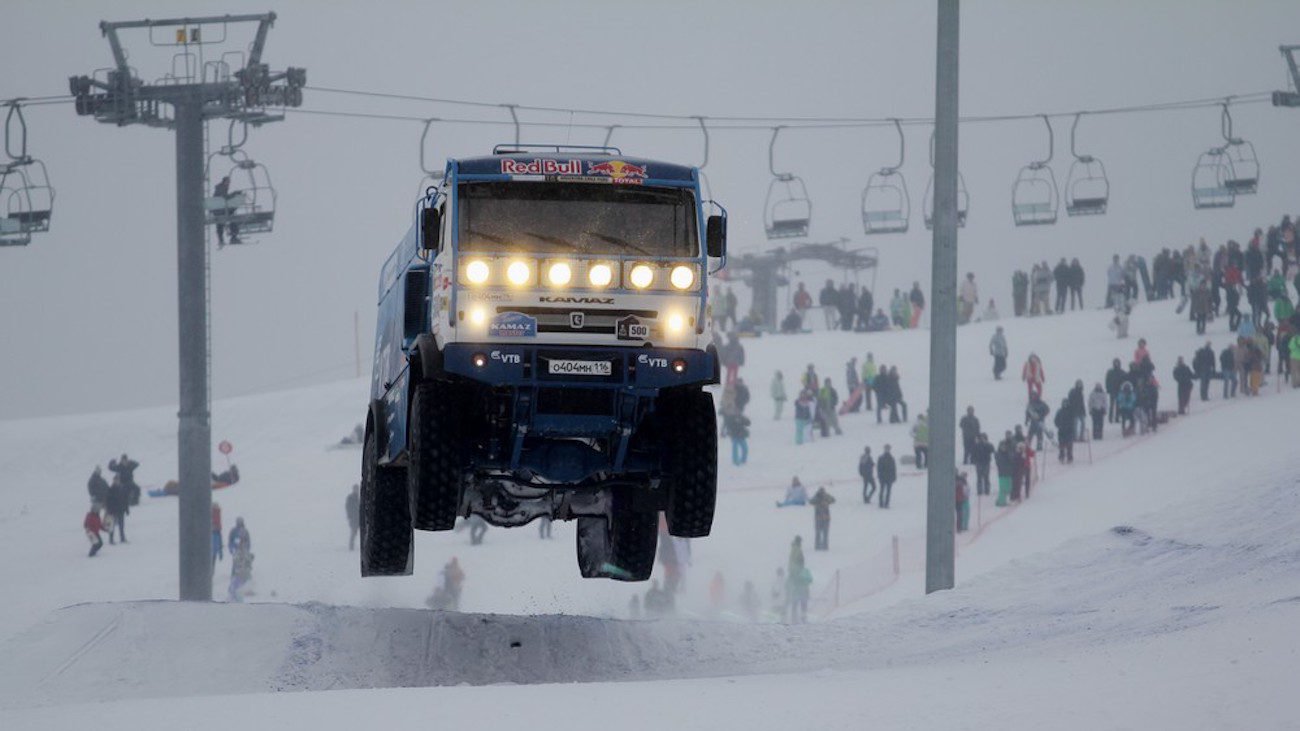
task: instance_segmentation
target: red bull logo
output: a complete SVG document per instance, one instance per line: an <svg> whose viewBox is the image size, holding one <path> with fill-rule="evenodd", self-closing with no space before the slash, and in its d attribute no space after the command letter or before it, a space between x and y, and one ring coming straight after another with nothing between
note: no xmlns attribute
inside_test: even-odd
<svg viewBox="0 0 1300 731"><path fill-rule="evenodd" d="M506 158L501 160L501 173L508 175L522 175L577 176L582 174L582 162L578 160L555 160L547 159L519 160Z"/></svg>
<svg viewBox="0 0 1300 731"><path fill-rule="evenodd" d="M611 160L597 163L588 163L587 170L587 175L602 175L609 176L615 183L638 183L648 177L646 167L619 160Z"/></svg>

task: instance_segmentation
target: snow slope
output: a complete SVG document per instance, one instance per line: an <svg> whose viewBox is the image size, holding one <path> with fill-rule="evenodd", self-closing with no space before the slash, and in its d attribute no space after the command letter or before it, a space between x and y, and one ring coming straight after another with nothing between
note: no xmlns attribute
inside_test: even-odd
<svg viewBox="0 0 1300 731"><path fill-rule="evenodd" d="M19 586L0 611L0 709L24 727L67 727L84 710L68 703L119 700L96 717L125 723L147 711L157 723L232 704L190 696L400 686L624 680L632 683L509 689L511 703L492 704L475 688L258 696L237 703L245 719L318 718L323 729L390 709L397 723L412 726L432 704L500 724L537 714L570 724L578 706L672 708L645 718L646 727L677 719L687 726L801 727L810 708L829 727L853 727L884 718L926 727L995 719L1042 723L1061 705L1077 711L1079 725L1125 726L1140 718L1214 727L1216 718L1276 725L1291 717L1280 707L1281 667L1294 666L1300 594L1295 520L1300 459L1293 452L1297 394L1201 405L1155 437L1095 444L1093 465L1052 466L1032 500L1004 516L985 503L986 530L960 547L957 591L918 599L925 482L920 474L900 480L890 512L860 504L854 470L862 443L907 451L906 425L878 426L864 415L844 419L846 435L794 448L790 419L772 423L765 394L769 370L781 367L791 379L808 361L842 384L844 359L872 350L880 362L898 365L913 414L923 406L926 332L871 335L824 333L747 341L755 426L749 466L723 465L717 528L710 538L694 542L685 608L703 614L705 584L723 570L731 597L747 579L764 592L793 535L811 532L810 512L772 507L792 473L811 485L827 482L837 498L830 553L807 553L822 593L836 570L878 562L896 534L904 548L902 580L839 614L845 619L797 628L715 621L612 622L593 617L619 615L638 586L580 580L573 565L571 525L557 524L554 541L540 542L532 529L491 530L484 546L469 548L465 534L420 534L415 578L361 581L347 548L341 501L357 472L357 452L323 450L354 424L365 396L360 381L217 403L214 433L235 442L244 483L218 494L228 521L243 514L253 532L259 605L188 606L169 602L109 603L174 595L174 502L148 499L127 519L130 542L87 561L78 528L89 466L126 448L142 462L141 482L163 482L173 459L174 415L164 410L0 423L0 473L8 476L0 509L0 552L24 558L0 565L4 586ZM1116 343L1105 328L1106 313L1007 321L1013 375L1030 348L1044 356L1053 404L1076 377L1095 382L1112 357L1128 358L1135 340ZM959 404L973 403L991 436L1015 420L1024 402L1020 383L991 381L985 348L992 325L972 325L959 332ZM1139 308L1132 332L1148 338L1161 378L1200 342L1169 304ZM463 610L504 616L417 612L442 561L458 554L469 576ZM1123 701L1115 710L1077 697L1080 683ZM998 690L1041 699L1009 708L986 702ZM1217 349L1226 341L1221 320L1211 333ZM218 590L229 565L218 564Z"/></svg>

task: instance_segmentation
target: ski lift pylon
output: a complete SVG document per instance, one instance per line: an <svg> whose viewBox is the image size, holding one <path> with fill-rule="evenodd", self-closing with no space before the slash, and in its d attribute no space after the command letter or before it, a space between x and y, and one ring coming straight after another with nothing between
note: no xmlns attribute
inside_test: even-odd
<svg viewBox="0 0 1300 731"><path fill-rule="evenodd" d="M55 194L44 162L28 155L26 122L21 109L21 100L9 101L5 124L5 152L8 160L0 164L0 246L24 246L30 243L32 234L49 231Z"/></svg>
<svg viewBox="0 0 1300 731"><path fill-rule="evenodd" d="M1049 154L1045 159L1033 161L1021 168L1013 185L1012 196L1012 208L1014 224L1018 226L1054 224L1057 220L1059 197L1059 191L1054 174L1050 166L1054 153L1054 135L1049 118L1045 115L1039 115L1047 128L1049 144Z"/></svg>
<svg viewBox="0 0 1300 731"><path fill-rule="evenodd" d="M861 197L863 226L865 234L904 233L908 231L910 215L910 200L905 179L901 170L905 157L905 140L899 119L893 120L899 139L899 157L896 165L883 168L870 176Z"/></svg>
<svg viewBox="0 0 1300 731"><path fill-rule="evenodd" d="M773 176L768 191L765 203L765 231L768 239L779 239L805 237L809 232L812 205L804 181L798 176L791 173L777 173L774 163L774 151L777 138L783 127L778 126L773 128L773 133L769 147L769 168Z"/></svg>
<svg viewBox="0 0 1300 731"><path fill-rule="evenodd" d="M1236 195L1252 195L1257 192L1260 168L1253 144L1234 135L1233 130L1233 122L1229 109L1230 99L1222 103L1221 126L1221 133L1225 141L1223 153L1229 163L1230 176L1222 182Z"/></svg>
<svg viewBox="0 0 1300 731"><path fill-rule="evenodd" d="M1079 112L1076 116L1071 129L1071 152L1075 159L1071 164L1065 183L1065 201L1067 216L1100 215L1107 211L1110 188L1104 165L1101 160L1089 155L1082 155L1077 152L1076 143L1077 128L1083 113Z"/></svg>
<svg viewBox="0 0 1300 731"><path fill-rule="evenodd" d="M928 181L923 198L923 222L926 230L932 230L934 223L934 173L935 135L932 129L929 147L929 158L932 171ZM969 194L962 174L958 170L957 179L957 224L959 228L965 228L969 206Z"/></svg>

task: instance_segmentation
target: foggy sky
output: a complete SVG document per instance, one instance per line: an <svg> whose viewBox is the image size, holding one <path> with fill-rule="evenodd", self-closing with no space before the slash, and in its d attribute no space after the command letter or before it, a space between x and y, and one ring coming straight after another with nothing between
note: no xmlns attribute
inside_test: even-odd
<svg viewBox="0 0 1300 731"><path fill-rule="evenodd" d="M65 2L6 0L0 8L0 96L67 94L67 78L109 65L110 52L96 25L104 20L276 10L265 58L272 68L307 67L309 84L498 102L707 115L929 116L933 113L934 2L406 2ZM29 109L30 151L46 162L58 194L52 229L25 249L0 249L0 419L175 403L176 393L174 138L162 130L101 125L63 105ZM376 277L384 257L409 224L419 171L419 124L294 116L255 132L245 149L268 167L280 194L276 231L256 246L213 253L213 394L217 398L353 376L353 312L360 312L363 373L369 374ZM1111 254L1248 236L1251 230L1300 209L1299 111L1260 105L1233 108L1237 134L1255 143L1262 165L1260 192L1226 211L1193 212L1188 191L1197 154L1221 142L1217 109L1085 118L1079 146L1106 162L1113 195L1108 215L1019 230L1011 223L1009 190L1020 166L1044 154L1041 121L962 125L959 162L971 192L970 223L959 236L960 271L971 271L1008 314L1011 268L1077 255L1087 267L1092 300ZM1288 2L967 0L962 11L962 114L1055 112L1283 89L1287 83L1278 44L1300 42L1300 3ZM813 240L849 239L881 248L878 299L918 278L928 292L929 234L920 223L929 129L909 127L906 174L913 201L912 231L904 236L863 237L858 198L869 174L897 155L893 129L787 131L778 148L778 165L806 178L814 204ZM769 132L715 132L708 172L714 196L729 207L733 251L761 248ZM504 111L345 98L308 91L304 107L432 116L509 118ZM698 133L622 131L613 139L626 153L696 164L702 152ZM508 127L439 126L435 156L480 154L513 135ZM604 133L582 130L524 131L524 140L597 144ZM1068 166L1068 122L1057 122L1055 171L1062 181ZM569 116L520 113L526 118L566 121ZM167 69L141 67L141 77L155 79Z"/></svg>

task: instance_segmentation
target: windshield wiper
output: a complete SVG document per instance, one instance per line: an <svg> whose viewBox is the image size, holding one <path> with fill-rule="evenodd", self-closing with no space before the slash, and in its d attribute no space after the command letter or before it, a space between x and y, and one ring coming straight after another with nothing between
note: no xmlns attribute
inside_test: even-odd
<svg viewBox="0 0 1300 731"><path fill-rule="evenodd" d="M524 231L525 234L556 246L562 246L569 250L573 250L576 248L572 242L558 237L550 236L530 231Z"/></svg>
<svg viewBox="0 0 1300 731"><path fill-rule="evenodd" d="M478 236L493 241L493 242L505 245L509 245L510 242L505 238L492 234L476 230L471 228L466 231L471 235Z"/></svg>
<svg viewBox="0 0 1300 731"><path fill-rule="evenodd" d="M653 256L656 255L652 252L618 237L611 236L592 231L585 231L584 234L595 237L607 243L628 248L647 256Z"/></svg>

